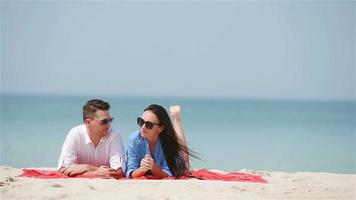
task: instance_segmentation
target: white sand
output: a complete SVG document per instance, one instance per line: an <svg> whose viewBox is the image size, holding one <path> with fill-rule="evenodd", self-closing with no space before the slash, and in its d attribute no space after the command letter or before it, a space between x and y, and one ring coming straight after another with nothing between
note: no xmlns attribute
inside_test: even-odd
<svg viewBox="0 0 356 200"><path fill-rule="evenodd" d="M270 182L268 184L198 180L194 179L188 180L125 180L103 179L40 179L16 177L21 173L21 169L0 166L0 179L1 199L106 199L104 200L113 199L117 200L124 199L339 199L356 199L356 174L340 174L304 172L294 173L255 171L243 171L260 175Z"/></svg>

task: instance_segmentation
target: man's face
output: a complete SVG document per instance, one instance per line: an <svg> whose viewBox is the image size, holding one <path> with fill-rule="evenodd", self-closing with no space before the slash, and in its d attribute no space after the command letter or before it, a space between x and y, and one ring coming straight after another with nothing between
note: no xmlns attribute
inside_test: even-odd
<svg viewBox="0 0 356 200"><path fill-rule="evenodd" d="M88 119L88 122L87 122L89 129L90 133L99 136L106 136L111 126L110 123L112 120L112 118L108 110L107 111L103 110L96 110L98 111L94 114L97 116L92 119Z"/></svg>

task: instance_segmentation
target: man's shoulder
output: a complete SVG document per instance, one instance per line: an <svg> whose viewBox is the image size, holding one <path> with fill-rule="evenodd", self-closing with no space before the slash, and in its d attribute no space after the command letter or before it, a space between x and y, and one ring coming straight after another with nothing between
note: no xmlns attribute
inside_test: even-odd
<svg viewBox="0 0 356 200"><path fill-rule="evenodd" d="M86 128L85 124L82 124L78 125L70 129L70 130L67 137L73 138L84 137L87 131Z"/></svg>
<svg viewBox="0 0 356 200"><path fill-rule="evenodd" d="M86 132L86 128L85 124L82 124L78 125L70 129L69 133L73 133L78 134L84 133Z"/></svg>

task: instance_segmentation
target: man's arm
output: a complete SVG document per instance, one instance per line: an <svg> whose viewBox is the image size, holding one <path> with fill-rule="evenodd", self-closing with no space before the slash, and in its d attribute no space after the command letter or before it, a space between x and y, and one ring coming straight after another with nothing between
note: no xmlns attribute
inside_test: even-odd
<svg viewBox="0 0 356 200"><path fill-rule="evenodd" d="M124 173L122 169L121 168L117 169L113 169L106 166L103 166L97 167L87 164L77 164L66 167L61 167L59 170L59 172L65 175L70 176L75 176L80 174L84 175L88 175L104 177L110 177L118 179L123 177L124 175Z"/></svg>
<svg viewBox="0 0 356 200"><path fill-rule="evenodd" d="M63 173L65 168L68 166L70 166L76 164L77 160L77 154L78 132L77 128L72 128L67 135L62 147L60 156L58 160L58 164L57 171L61 173Z"/></svg>
<svg viewBox="0 0 356 200"><path fill-rule="evenodd" d="M121 168L123 172L126 170L126 159L124 147L123 142L121 136L117 133L113 133L113 136L111 140L109 148L110 148L109 159L110 167L114 169L118 169Z"/></svg>
<svg viewBox="0 0 356 200"><path fill-rule="evenodd" d="M113 169L106 166L99 166L101 167L96 167L96 169L91 171L86 171L88 172L83 173L83 175L91 175L105 177L119 179L123 177L124 177L124 172L121 167L117 169Z"/></svg>
<svg viewBox="0 0 356 200"><path fill-rule="evenodd" d="M94 171L98 168L87 164L74 164L67 167L61 167L58 171L58 172L68 176L73 176L81 174L84 174L85 172Z"/></svg>

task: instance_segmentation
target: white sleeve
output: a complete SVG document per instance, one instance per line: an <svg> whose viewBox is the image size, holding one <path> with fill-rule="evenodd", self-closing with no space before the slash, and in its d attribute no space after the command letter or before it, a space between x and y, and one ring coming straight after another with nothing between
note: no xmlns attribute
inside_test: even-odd
<svg viewBox="0 0 356 200"><path fill-rule="evenodd" d="M124 173L125 173L126 167L126 160L123 142L121 137L120 135L116 133L117 134L112 134L114 135L110 143L110 145L109 156L110 168L117 169L121 167Z"/></svg>
<svg viewBox="0 0 356 200"><path fill-rule="evenodd" d="M77 161L77 152L78 136L78 132L77 134L78 129L76 128L72 128L74 129L71 129L67 136L63 145L60 157L59 157L57 170L58 170L62 167L67 167L76 163Z"/></svg>

